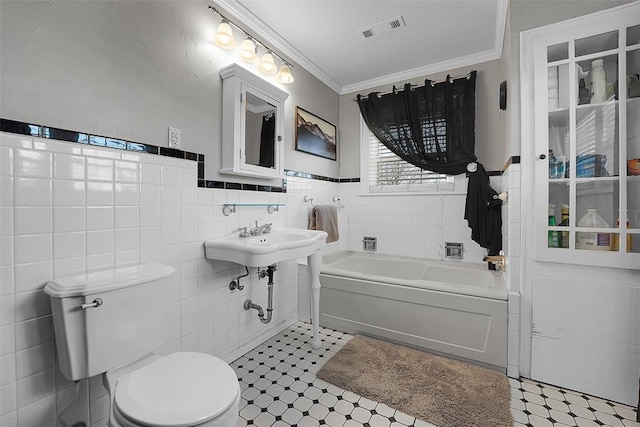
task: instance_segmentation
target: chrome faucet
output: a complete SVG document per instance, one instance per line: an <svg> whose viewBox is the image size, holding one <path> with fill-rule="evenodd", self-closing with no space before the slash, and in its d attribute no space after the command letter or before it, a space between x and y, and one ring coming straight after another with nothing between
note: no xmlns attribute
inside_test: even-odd
<svg viewBox="0 0 640 427"><path fill-rule="evenodd" d="M250 235L254 236L258 235L267 234L271 232L272 227L272 223L263 224L262 226L258 226L258 221L255 221L255 228L253 228L249 231Z"/></svg>

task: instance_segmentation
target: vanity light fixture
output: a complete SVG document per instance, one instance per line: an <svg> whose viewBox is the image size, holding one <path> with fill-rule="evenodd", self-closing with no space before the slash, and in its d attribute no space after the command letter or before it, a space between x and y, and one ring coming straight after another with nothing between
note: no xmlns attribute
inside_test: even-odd
<svg viewBox="0 0 640 427"><path fill-rule="evenodd" d="M278 72L277 77L278 82L285 84L288 84L293 83L294 79L290 69L289 64L285 62L280 68Z"/></svg>
<svg viewBox="0 0 640 427"><path fill-rule="evenodd" d="M258 70L262 73L268 75L273 75L277 73L276 79L279 83L286 84L294 83L294 78L291 71L293 65L259 41L245 30L234 23L212 6L208 6L210 11L220 16L222 21L219 25L214 41L216 45L225 49L232 49L236 47L236 41L233 36L232 25L238 30L245 34L246 38L240 45L239 56L244 62L255 62L258 57L258 49L261 48L264 52L258 65ZM282 63L280 67L276 65L274 57L277 57Z"/></svg>
<svg viewBox="0 0 640 427"><path fill-rule="evenodd" d="M243 61L251 63L255 62L257 59L257 46L255 42L249 37L242 42L240 49L240 57Z"/></svg>
<svg viewBox="0 0 640 427"><path fill-rule="evenodd" d="M235 47L236 43L231 27L227 21L224 19L219 25L214 40L217 45L222 48L227 49L231 49Z"/></svg>
<svg viewBox="0 0 640 427"><path fill-rule="evenodd" d="M275 64L273 56L270 51L265 53L264 53L262 57L258 66L258 69L261 73L269 75L275 74L277 72L277 68Z"/></svg>

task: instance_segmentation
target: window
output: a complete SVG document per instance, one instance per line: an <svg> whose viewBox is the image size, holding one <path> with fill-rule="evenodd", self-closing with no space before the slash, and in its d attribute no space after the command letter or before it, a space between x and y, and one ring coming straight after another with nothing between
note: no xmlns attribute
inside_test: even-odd
<svg viewBox="0 0 640 427"><path fill-rule="evenodd" d="M365 191L372 193L403 192L422 192L455 191L455 177L424 170L403 160L382 144L368 128L363 119L361 122L362 149L362 159L363 169L361 175L366 186Z"/></svg>

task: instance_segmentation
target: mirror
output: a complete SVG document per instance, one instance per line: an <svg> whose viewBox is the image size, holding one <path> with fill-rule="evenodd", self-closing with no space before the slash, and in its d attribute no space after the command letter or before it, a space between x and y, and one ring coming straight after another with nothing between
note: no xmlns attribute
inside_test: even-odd
<svg viewBox="0 0 640 427"><path fill-rule="evenodd" d="M276 135L275 131L276 115L276 107L251 93L247 92L246 97L245 126L245 162L252 165L269 168L275 168L275 141Z"/></svg>
<svg viewBox="0 0 640 427"><path fill-rule="evenodd" d="M284 143L282 139L284 132L284 104L289 94L235 63L220 70L222 81L222 153L220 173L265 179L281 178L283 173Z"/></svg>

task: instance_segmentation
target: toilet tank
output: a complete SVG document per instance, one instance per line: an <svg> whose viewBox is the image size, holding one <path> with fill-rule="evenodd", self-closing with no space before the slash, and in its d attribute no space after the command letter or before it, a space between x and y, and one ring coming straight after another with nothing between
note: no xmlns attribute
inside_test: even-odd
<svg viewBox="0 0 640 427"><path fill-rule="evenodd" d="M175 271L172 267L158 263L145 264L94 272L51 280L43 289L50 297L59 366L65 377L74 381L100 374L118 366L128 363L154 351L165 343L167 328L167 292L171 274Z"/></svg>

